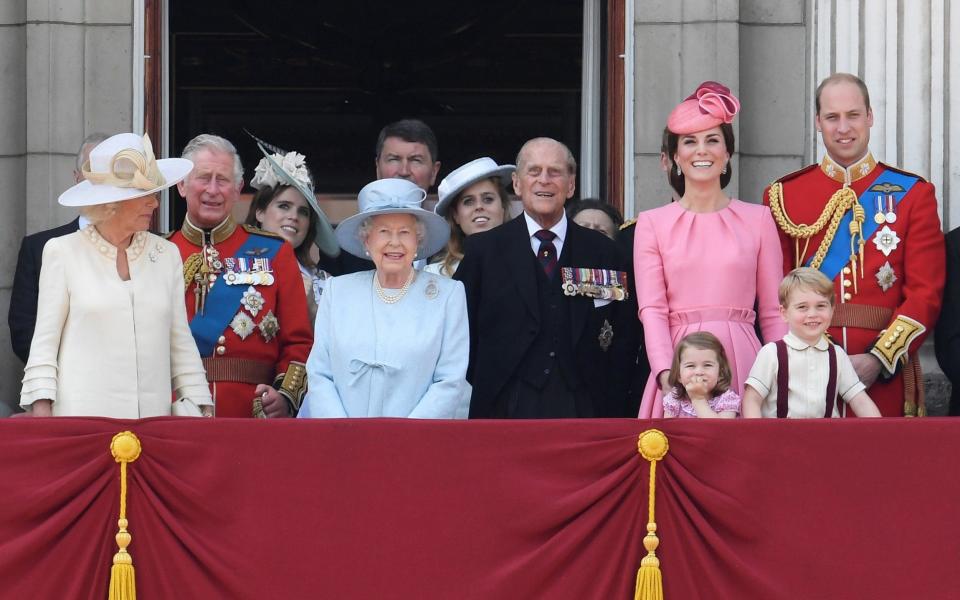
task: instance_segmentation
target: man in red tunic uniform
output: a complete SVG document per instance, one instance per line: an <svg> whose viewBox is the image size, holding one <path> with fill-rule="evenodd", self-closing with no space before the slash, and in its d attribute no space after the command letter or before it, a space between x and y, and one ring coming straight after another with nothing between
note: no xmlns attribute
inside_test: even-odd
<svg viewBox="0 0 960 600"><path fill-rule="evenodd" d="M884 416L924 416L922 379L916 352L938 318L944 281L944 242L933 185L918 176L875 161L868 147L873 118L868 91L863 81L853 75L838 72L821 82L816 93L816 125L828 152L819 165L812 165L782 178L767 188L765 196L780 230L786 272L802 264L818 268L834 281L837 305L829 335L847 351L861 380Z"/></svg>
<svg viewBox="0 0 960 600"><path fill-rule="evenodd" d="M201 134L187 144L182 156L192 160L195 166L190 175L178 185L179 193L187 199L187 214L181 229L171 235L170 240L179 247L184 266L185 300L190 326L204 362L219 417L282 417L296 414L306 389L305 363L312 344L312 334L300 272L292 247L277 236L249 226L240 226L232 218L231 211L242 189L242 167L234 146L219 136Z"/></svg>

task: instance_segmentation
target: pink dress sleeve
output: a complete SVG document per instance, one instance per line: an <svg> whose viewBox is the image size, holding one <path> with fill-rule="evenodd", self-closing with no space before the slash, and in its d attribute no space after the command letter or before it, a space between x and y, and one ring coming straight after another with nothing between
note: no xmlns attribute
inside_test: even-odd
<svg viewBox="0 0 960 600"><path fill-rule="evenodd" d="M719 396L715 396L709 403L710 407L716 412L733 411L739 415L741 412L741 399L738 394L732 390L728 390Z"/></svg>
<svg viewBox="0 0 960 600"><path fill-rule="evenodd" d="M680 416L681 408L681 403L674 390L672 390L667 395L663 397L663 409L664 417L676 417Z"/></svg>
<svg viewBox="0 0 960 600"><path fill-rule="evenodd" d="M758 303L758 319L763 337L762 343L778 341L787 333L787 326L779 314L778 287L784 276L782 251L776 225L768 208L764 206L759 229L760 241L759 254L757 262L757 279L756 283Z"/></svg>
<svg viewBox="0 0 960 600"><path fill-rule="evenodd" d="M634 247L634 258L635 280L637 284L638 315L643 325L646 350L654 381L659 373L670 368L673 354L673 346L669 328L668 315L669 310L662 258L655 229L648 215L640 213L637 218Z"/></svg>

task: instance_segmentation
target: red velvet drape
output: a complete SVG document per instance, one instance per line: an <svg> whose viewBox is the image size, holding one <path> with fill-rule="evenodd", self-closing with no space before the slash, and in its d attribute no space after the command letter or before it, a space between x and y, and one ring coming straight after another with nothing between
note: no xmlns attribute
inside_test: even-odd
<svg viewBox="0 0 960 600"><path fill-rule="evenodd" d="M814 598L818 599L949 598L960 596L960 526L958 522L960 422L946 419L716 422L691 420L655 421L434 422L393 420L263 421L162 418L139 421L61 418L0 420L0 598L105 598L118 512L119 470L108 448L113 434L129 428L141 439L143 454L130 468L128 512L139 600L203 598L454 599L629 599L642 552L648 466L636 452L637 435L652 424L667 433L671 452L658 468L657 516L666 600Z"/></svg>

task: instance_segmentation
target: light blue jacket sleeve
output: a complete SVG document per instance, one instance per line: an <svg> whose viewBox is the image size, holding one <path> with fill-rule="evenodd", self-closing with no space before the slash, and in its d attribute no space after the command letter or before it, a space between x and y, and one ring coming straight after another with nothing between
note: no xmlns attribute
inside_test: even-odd
<svg viewBox="0 0 960 600"><path fill-rule="evenodd" d="M333 332L331 325L331 303L335 302L335 278L329 280L319 302L315 323L314 343L306 363L308 390L297 417L304 418L341 418L348 417L334 382L330 357L331 336Z"/></svg>
<svg viewBox="0 0 960 600"><path fill-rule="evenodd" d="M441 347L431 384L409 415L410 418L466 418L469 409L470 387L466 380L466 373L469 356L469 329L464 288L461 282L455 281L455 287L446 299L442 320L443 334Z"/></svg>

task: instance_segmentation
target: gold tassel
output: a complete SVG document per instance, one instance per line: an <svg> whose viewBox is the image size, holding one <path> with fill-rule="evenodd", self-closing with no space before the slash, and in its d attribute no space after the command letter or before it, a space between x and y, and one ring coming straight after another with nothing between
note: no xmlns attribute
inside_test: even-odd
<svg viewBox="0 0 960 600"><path fill-rule="evenodd" d="M127 476L127 464L136 460L141 452L141 445L136 435L129 431L125 431L115 435L112 440L110 448L116 462L120 463L120 514L118 522L119 531L116 535L116 539L119 549L113 558L113 565L111 569L109 592L109 600L136 600L135 574L131 556L127 551L127 547L133 538L127 530L128 522L126 518Z"/></svg>
<svg viewBox="0 0 960 600"><path fill-rule="evenodd" d="M660 542L656 534L657 528L655 520L655 478L657 462L665 457L669 449L668 440L664 433L656 429L650 429L640 434L638 441L638 451L650 464L649 487L649 503L647 533L642 542L648 553L642 560L636 577L635 600L663 600L663 594L662 575L660 569L660 562L655 552Z"/></svg>

